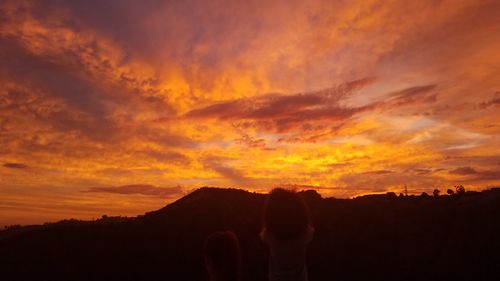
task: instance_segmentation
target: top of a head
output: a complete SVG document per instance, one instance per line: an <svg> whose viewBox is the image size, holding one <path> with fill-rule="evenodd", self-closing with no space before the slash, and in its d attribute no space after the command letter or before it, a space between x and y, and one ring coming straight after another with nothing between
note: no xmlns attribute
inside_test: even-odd
<svg viewBox="0 0 500 281"><path fill-rule="evenodd" d="M275 188L270 193L264 213L264 225L268 231L274 235L278 240L288 240L297 238L304 234L307 228L310 223L309 218L309 212L306 205L296 192L279 188Z"/></svg>

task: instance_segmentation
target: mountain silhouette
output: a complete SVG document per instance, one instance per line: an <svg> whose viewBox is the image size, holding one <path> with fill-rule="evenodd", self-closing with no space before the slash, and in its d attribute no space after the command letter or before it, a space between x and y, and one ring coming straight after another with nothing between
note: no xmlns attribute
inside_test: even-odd
<svg viewBox="0 0 500 281"><path fill-rule="evenodd" d="M209 280L204 268L202 250L204 239L213 231L232 230L239 236L243 261L243 280L267 280L267 249L259 240L262 212L267 195L235 189L201 188L162 208L134 218L106 217L93 221L66 220L38 226L10 227L0 232L0 277L5 280ZM352 199L323 198L313 190L299 192L310 208L316 232L308 251L309 280L500 280L500 189L496 188L487 191L435 197L425 196L397 196L393 193L363 196Z"/></svg>

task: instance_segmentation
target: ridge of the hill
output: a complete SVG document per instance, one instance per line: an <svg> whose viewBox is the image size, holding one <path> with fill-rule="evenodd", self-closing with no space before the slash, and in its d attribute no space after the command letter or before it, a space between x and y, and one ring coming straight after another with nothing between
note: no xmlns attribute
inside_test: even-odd
<svg viewBox="0 0 500 281"><path fill-rule="evenodd" d="M266 280L268 251L258 238L266 195L235 189L223 189L206 187L194 191L182 198L160 209L134 218L104 217L95 221L66 220L48 225L20 227L0 232L0 273L7 280L208 280L203 265L202 251L204 239L214 231L232 229L239 236L243 261L243 280ZM316 234L307 252L310 280L498 280L500 259L500 188L489 190L450 196L415 196L399 197L394 194L369 195L351 199L322 198L316 191L304 191L299 193L310 207Z"/></svg>

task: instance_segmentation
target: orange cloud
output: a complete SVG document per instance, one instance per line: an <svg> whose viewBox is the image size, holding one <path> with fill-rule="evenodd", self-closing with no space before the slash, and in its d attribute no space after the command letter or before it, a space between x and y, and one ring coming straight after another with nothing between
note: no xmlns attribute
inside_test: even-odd
<svg viewBox="0 0 500 281"><path fill-rule="evenodd" d="M500 148L498 117L500 47L498 14L500 9L499 1L416 1L412 2L348 1L256 1L236 2L228 1L160 2L153 6L126 0L117 2L7 1L0 3L0 148L3 164L0 170L0 209L0 224L38 222L71 216L82 218L98 217L104 213L134 215L162 206L165 202L159 195L173 199L183 194L164 187L182 186L187 190L206 185L235 186L263 192L277 185L316 187L323 195L348 197L371 192L399 191L406 184L415 193L458 184L474 189L497 185Z"/></svg>
<svg viewBox="0 0 500 281"><path fill-rule="evenodd" d="M222 120L254 120L260 127L282 132L304 124L310 121L340 121L348 119L357 113L365 110L369 107L359 107L355 108L341 107L340 102L354 91L372 82L372 79L364 79L343 84L338 87L310 93L302 93L291 95L278 95L274 94L214 104L204 108L192 110L186 114L186 118L214 118Z"/></svg>
<svg viewBox="0 0 500 281"><path fill-rule="evenodd" d="M165 188L167 187L158 187L150 185L138 184L133 185L129 185L114 187L94 187L90 188L87 192L100 192L122 194L138 194L150 196L156 196L164 199L173 197L178 196L182 194L182 189L180 186Z"/></svg>

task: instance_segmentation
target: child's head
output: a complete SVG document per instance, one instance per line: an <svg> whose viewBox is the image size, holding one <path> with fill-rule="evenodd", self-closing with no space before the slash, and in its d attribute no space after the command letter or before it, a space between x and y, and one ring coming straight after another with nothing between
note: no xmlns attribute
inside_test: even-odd
<svg viewBox="0 0 500 281"><path fill-rule="evenodd" d="M280 240L287 240L296 238L305 233L310 223L309 216L309 210L301 198L293 191L287 190L280 188L275 188L270 193L264 213L264 227L277 238Z"/></svg>
<svg viewBox="0 0 500 281"><path fill-rule="evenodd" d="M206 239L204 248L205 264L211 280L216 281L222 280L223 281L235 281L240 279L240 267L241 267L239 243L237 236L231 231L226 231L224 232L216 232L212 234Z"/></svg>

